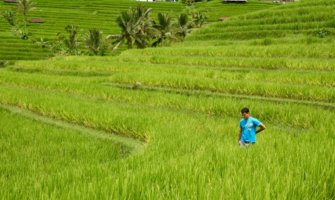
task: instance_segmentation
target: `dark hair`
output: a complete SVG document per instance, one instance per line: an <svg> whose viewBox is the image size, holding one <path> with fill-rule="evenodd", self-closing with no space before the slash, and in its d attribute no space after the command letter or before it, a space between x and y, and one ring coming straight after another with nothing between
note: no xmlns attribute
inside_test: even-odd
<svg viewBox="0 0 335 200"><path fill-rule="evenodd" d="M241 110L242 115L244 113L249 113L249 108L245 107Z"/></svg>

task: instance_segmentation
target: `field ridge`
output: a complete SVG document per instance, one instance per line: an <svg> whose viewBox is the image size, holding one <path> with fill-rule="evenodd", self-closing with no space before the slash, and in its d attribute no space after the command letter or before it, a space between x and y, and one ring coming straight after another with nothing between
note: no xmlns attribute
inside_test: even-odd
<svg viewBox="0 0 335 200"><path fill-rule="evenodd" d="M124 145L130 149L130 154L135 154L141 152L145 146L145 142L131 138L132 137L126 137L121 135L110 133L105 132L107 131L98 130L80 125L71 123L66 121L53 118L41 115L31 111L15 106L10 105L0 104L0 108L4 109L14 114L16 114L44 123L62 128L67 129L71 129L77 132L91 137L95 137L101 139L111 140L114 142Z"/></svg>
<svg viewBox="0 0 335 200"><path fill-rule="evenodd" d="M302 100L290 98L271 97L252 95L244 95L227 93L217 92L209 90L186 89L175 88L160 86L142 86L137 90L155 91L159 92L174 93L186 95L199 95L203 96L224 97L231 97L241 99L260 100L264 101L277 102L287 103L302 104L306 105L322 107L331 109L335 109L335 104L331 103L324 102L318 101ZM104 85L112 86L122 88L129 89L133 89L133 85L131 84L117 83L104 83Z"/></svg>

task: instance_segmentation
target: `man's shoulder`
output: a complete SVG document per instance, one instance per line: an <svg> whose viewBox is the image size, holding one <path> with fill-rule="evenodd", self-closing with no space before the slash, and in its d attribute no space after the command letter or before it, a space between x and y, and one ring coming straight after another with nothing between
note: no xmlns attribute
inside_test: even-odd
<svg viewBox="0 0 335 200"><path fill-rule="evenodd" d="M258 125L262 123L257 119L258 118L253 117L249 118L253 121L252 122L256 123Z"/></svg>
<svg viewBox="0 0 335 200"><path fill-rule="evenodd" d="M254 117L250 117L250 120L255 120L260 121L258 119Z"/></svg>

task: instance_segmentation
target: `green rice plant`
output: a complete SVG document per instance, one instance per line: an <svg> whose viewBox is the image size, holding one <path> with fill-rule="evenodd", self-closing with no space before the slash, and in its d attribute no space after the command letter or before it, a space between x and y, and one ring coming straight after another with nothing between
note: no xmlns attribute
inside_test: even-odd
<svg viewBox="0 0 335 200"><path fill-rule="evenodd" d="M105 165L110 162L123 158L128 154L128 150L119 144L116 144L108 140L94 138L86 135L82 135L78 132L72 130L64 129L45 124L23 117L16 113L12 113L0 108L0 121L1 127L0 134L1 154L0 152L1 162L1 176L0 181L2 198L24 198L41 197L44 185L52 186L50 177L55 180L65 179L70 173L73 178L84 170L94 165ZM54 186L61 184L54 182ZM58 174L62 172L63 175Z"/></svg>
<svg viewBox="0 0 335 200"><path fill-rule="evenodd" d="M45 115L50 117L54 117L75 123L86 126L92 128L101 129L106 131L124 135L137 137L144 140L146 136L145 123L141 123L146 119L136 119L142 122L140 123L135 120L130 120L132 117L128 110L128 114L121 117L123 115L118 115L110 116L105 112L101 112L100 116L93 116L89 117L89 111L85 111L78 108L86 107L92 109L98 109L99 105L92 106L86 105L81 105L77 104L74 97L72 104L57 102L55 98L53 102L44 102L40 100L46 94L35 95L36 98L31 100L31 103L27 102L23 99L25 94L27 95L26 98L29 98L29 92L21 89L22 96L18 99L19 95L11 95L12 90L7 91L8 97L2 99L1 103L6 104L13 105L36 112L42 115ZM76 108L83 113L78 113L74 114L68 111L67 112L67 108L73 107L75 105L79 106ZM138 122L137 127L127 126L127 123L133 124ZM65 106L58 107L52 106L53 103L59 104L63 104ZM67 98L59 96L59 98L64 100ZM6 91L1 94L5 97ZM115 108L113 112L118 112ZM106 109L109 106L105 105ZM48 107L52 109L50 111ZM108 109L112 109L110 106ZM18 94L20 89L18 89ZM36 102L32 103L34 101Z"/></svg>
<svg viewBox="0 0 335 200"><path fill-rule="evenodd" d="M326 38L315 37L315 30L331 25L330 14L335 2L322 0L305 0L298 3L279 5L271 9L231 18L224 22L216 23L193 33L185 42L164 48L124 51L120 56L62 56L40 61L18 61L0 71L0 194L3 199L209 199L334 199L335 176L334 133L334 53L332 28ZM51 13L43 15L43 19L57 21L54 28L49 26L51 32L63 27L73 13L89 28L96 21L87 19L93 16L97 19L112 15L111 6L117 10L126 9L134 2L96 1L85 2L63 1L45 0L38 6ZM52 121L60 120L72 126L84 127L110 134L117 134L146 142L144 150L132 155L126 145L81 134L73 129L56 127L44 124L45 120L29 120L24 117L27 112ZM240 109L245 106L250 107L252 116L259 119L267 126L267 130L257 135L257 144L247 149L240 149L236 141L239 129ZM250 4L229 6L230 10L239 10L235 15L251 10L265 8L265 3L250 0ZM215 1L195 5L210 10L209 18L213 20L223 13L212 11L222 3ZM21 43L15 40L0 43L9 46L13 42L13 48L7 51L13 54ZM174 8L172 3L151 4L166 11ZM27 57L40 56L43 52L29 52L31 45L23 48ZM102 30L112 25L106 22L101 24ZM263 45L266 38L271 40L271 45ZM62 10L65 16L54 16ZM8 34L0 33L3 37L10 38ZM229 13L225 4L221 8ZM321 20L319 28L315 20ZM5 52L7 48L0 48L0 52ZM9 105L14 109L4 110ZM323 7L325 12L318 13ZM50 33L41 31L45 36Z"/></svg>
<svg viewBox="0 0 335 200"><path fill-rule="evenodd" d="M184 109L199 112L210 113L214 113L221 115L225 113L228 106L234 104L233 101L227 101L226 106L212 106L216 104L220 105L222 101L220 98L225 98L229 97L234 98L243 98L243 95L239 96L230 95L221 95L223 96L207 93L203 93L202 98L196 96L200 95L202 94L195 91L179 90L163 90L155 89L152 91L157 91L157 97L152 96L150 87L146 86L142 86L139 92L135 93L121 86L120 90L116 84L116 88L101 83L107 79L97 79L88 77L79 79L70 77L50 77L50 75L44 76L39 75L30 77L26 75L24 76L28 78L20 78L3 80L1 84L6 87L19 87L23 90L28 88L32 89L43 90L47 93L56 93L68 95L81 96L90 99L113 101L117 102L122 101L136 105L141 103L142 107L148 103L150 106L170 107L174 109ZM273 99L265 97L263 98L258 98L261 100L272 102L286 102L282 99ZM292 103L314 105L312 102L308 102L292 101ZM191 94L195 96L193 99L186 96ZM287 123L293 122L291 118L289 118ZM233 109L229 115L230 116L235 112ZM151 95L151 99L149 102L147 97ZM258 99L255 98L245 96L245 98ZM285 117L286 110L282 113ZM292 109L292 105L288 107L288 109ZM271 115L268 111L266 115ZM296 125L300 124L298 120ZM55 80L53 81L45 81L47 80ZM132 87L129 84L129 89ZM38 77L42 78L40 81ZM178 95L171 95L175 93ZM148 92L144 92L147 90L148 88ZM169 92L166 94L163 92ZM184 99L183 95L186 95ZM288 104L291 101L287 101ZM322 107L322 104L318 105ZM266 116L268 117L270 120L270 116Z"/></svg>
<svg viewBox="0 0 335 200"><path fill-rule="evenodd" d="M255 57L270 58L275 57L312 58L324 58L326 59L335 57L334 53L334 49L333 45L328 44L324 44L316 40L316 43L314 44L307 45L301 42L297 43L281 44L276 44L276 46L269 46L269 47L250 45L251 44L230 45L221 46L208 45L204 47L200 48L193 48L189 46L184 45L177 48L173 48L169 47L156 49L135 50L123 52L122 55L123 56L133 57L141 55L152 56L153 54L158 52L160 56L182 56L187 57L206 56L210 57L214 59L221 57ZM271 38L273 44L275 41L275 39Z"/></svg>
<svg viewBox="0 0 335 200"><path fill-rule="evenodd" d="M138 190L144 191L142 198L159 198L168 197L172 198L180 196L194 198L204 196L209 198L224 197L240 198L241 187L232 187L230 181L234 180L241 184L259 191L260 196L255 198L264 198L267 183L276 184L283 190L288 192L284 194L273 194L273 196L306 197L300 194L330 196L332 182L326 177L333 176L333 170L325 170L325 175L320 177L319 172L325 169L331 169L331 165L326 163L335 161L331 149L333 142L328 138L326 129L318 129L324 133L317 135L303 131L303 133L298 135L299 131L294 129L282 129L274 125L269 134L264 134L259 137L260 141L259 145L249 151L241 151L230 142L235 138L234 131L225 133L226 131L235 129L234 120L226 117L215 118L187 113L165 111L156 108L147 113L147 117L154 117L159 124L151 123L154 131L150 133L150 145L147 149L145 155L108 163L102 165L92 160L87 167L77 168L72 166L70 171L66 165L58 170L67 172L67 176L63 177L60 173L52 174L53 179L49 180L41 177L40 181L45 187L54 189L53 198L60 197L66 192L69 197L94 197L98 190L101 197L107 196L122 197L128 194L129 197L135 198ZM242 102L229 100L216 102L227 103L223 110L230 111L234 116L240 104L249 103L257 112L263 114L256 117L263 118L271 114L283 123L286 119L291 122L306 122L309 128L319 128L317 121L311 124L314 113L322 113L322 122L332 121L333 113L326 110L316 109L309 110L307 116L298 114L307 107L281 104L276 105L272 103L267 104L248 101ZM31 195L37 197L48 195L43 188L33 188L29 186L19 193L11 193L5 189L10 187L2 187L3 192L8 198L20 193L23 197L35 190ZM84 181L79 181L84 174L91 179L90 183L92 188L83 195L64 185L74 186L79 191L86 187L88 183ZM252 179L239 178L241 173L249 173L260 178L258 183L263 187L253 187ZM317 186L319 192L315 194L308 187L313 180L319 180L326 183L327 187ZM21 97L21 101L30 102L30 109L37 103L27 99L22 99L22 93L15 89L11 93ZM208 190L198 190L198 185L207 186L208 181L211 181L211 193L208 197ZM311 151L312 146L322 144L323 148ZM302 184L307 186L297 188L290 184L292 181L297 184ZM254 192L248 192L244 194L254 198ZM242 163L249 162L250 168L245 168ZM256 157L261 151L267 157ZM297 173L304 167L305 175ZM107 184L112 179L118 179L119 181ZM12 182L6 181L6 185L17 182L13 180ZM268 192L272 194L275 190L269 188ZM153 184L158 185L159 188L149 186ZM326 127L331 128L333 124L329 123ZM79 112L74 107L71 112ZM167 183L170 189L163 188ZM308 158L304 157L306 153L310 154ZM280 178L281 174L285 174L285 178ZM48 109L55 108L49 104ZM292 171L292 166L297 169ZM188 99L185 95L185 103ZM114 193L120 190L124 192ZM324 163L321 168L320 162Z"/></svg>
<svg viewBox="0 0 335 200"><path fill-rule="evenodd" d="M83 74L83 76L97 76L101 75L103 82L103 77L110 76L117 73L122 74L122 73L133 74L132 70L142 74L144 70L151 74L157 73L166 76L171 75L172 78L174 75L183 76L187 78L196 78L200 79L203 78L214 81L241 81L260 82L284 84L311 86L332 87L334 86L334 76L332 72L322 72L304 71L306 72L283 70L278 71L266 70L242 70L230 69L214 68L209 70L207 67L192 67L181 65L176 66L162 65L146 65L145 69L141 68L141 64L122 63L124 67L121 69L116 68L118 63L109 66L116 66L107 68L105 67L109 64L101 61L99 64L95 61L90 62L88 61L84 64L79 64L75 65L73 61L71 62L67 61L68 65L73 67L69 68L63 67L58 61L56 65L51 65L50 68L45 67L43 68L28 66L23 67L11 66L7 69L14 71L31 73L34 72L38 72L46 74L65 75L78 75ZM3 73L3 80L9 80L17 75L11 73ZM89 67L96 63L96 67ZM77 71L80 67L83 71ZM36 77L38 80L38 75Z"/></svg>
<svg viewBox="0 0 335 200"><path fill-rule="evenodd" d="M175 57L168 57L157 55L153 55L146 57L119 57L118 59L123 62L138 62L152 64L167 64L171 65L178 64L193 66L222 67L220 68L235 68L248 69L252 68L261 69L281 69L304 70L309 70L318 69L322 71L332 71L334 68L334 59L317 59L309 58L305 59L280 57L278 58L270 58L266 59L254 57L229 57L231 58L222 57L213 59L208 57L191 58L174 56Z"/></svg>

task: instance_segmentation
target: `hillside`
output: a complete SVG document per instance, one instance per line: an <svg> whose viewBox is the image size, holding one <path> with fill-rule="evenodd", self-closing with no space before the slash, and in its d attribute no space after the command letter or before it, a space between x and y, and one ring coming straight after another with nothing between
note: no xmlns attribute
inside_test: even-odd
<svg viewBox="0 0 335 200"><path fill-rule="evenodd" d="M68 1L62 0L58 1L46 0L41 1L34 1L37 9L32 11L29 15L28 19L35 18L40 18L45 22L41 24L29 24L29 30L32 34L32 38L39 41L42 37L44 41L56 38L56 33L65 33L65 27L68 25L78 25L82 32L86 31L90 28L99 28L105 35L112 34L118 34L120 31L116 24L116 19L120 14L123 11L138 4L137 2L128 0L119 1L111 0L97 1L99 0L85 1ZM30 60L47 58L52 56L52 53L45 49L33 44L29 41L20 40L11 33L11 28L2 16L0 19L0 44L2 47L0 50L0 60ZM214 1L209 3L198 4L202 11L208 15L210 21L216 21L221 12L228 16L237 15L242 13L256 11L254 10L265 9L274 5L266 3L259 3L251 1L248 5L229 5L223 4L218 1ZM176 17L184 8L181 3L165 2L141 2L140 4L147 6L153 9L153 15L155 19L158 12L166 12ZM15 9L15 4L7 4L0 1L0 12L7 10Z"/></svg>
<svg viewBox="0 0 335 200"><path fill-rule="evenodd" d="M104 32L105 36L109 34L115 34L119 32L119 30L116 24L116 19L120 12L138 4L133 1L109 1L111 0L99 1L95 0L91 1L55 1L48 0L44 1L36 1L36 9L29 14L29 19L34 18L40 18L45 22L41 24L29 24L29 30L32 34L32 38L37 39L43 38L44 40L55 39L57 33L65 33L65 27L68 25L78 25L82 31L87 30L90 28L98 28ZM50 52L44 52L48 49L43 49L33 44L29 41L26 41L15 38L11 33L11 29L2 17L0 20L0 28L1 32L0 39L1 46L6 48L0 52L0 60L22 60L39 59L52 56ZM181 5L179 4L159 2L160 3L150 4L150 6L157 12L167 12L178 13L181 9ZM7 4L1 1L0 6L0 11L15 9L15 4ZM149 3L141 3L145 5ZM39 52L44 51L43 54Z"/></svg>
<svg viewBox="0 0 335 200"><path fill-rule="evenodd" d="M0 131L1 161L0 194L6 199L42 198L55 199L334 199L335 177L334 131L335 105L335 49L334 20L332 12L335 8L335 3L326 0L310 1L306 0L297 3L285 4L244 15L234 16L223 22L217 22L195 31L182 43L175 44L169 47L126 50L118 56L92 57L84 56L57 57L47 60L21 61L0 70ZM257 144L244 150L238 146L240 111L245 106L250 107L252 115L261 121L268 128L257 136Z"/></svg>

